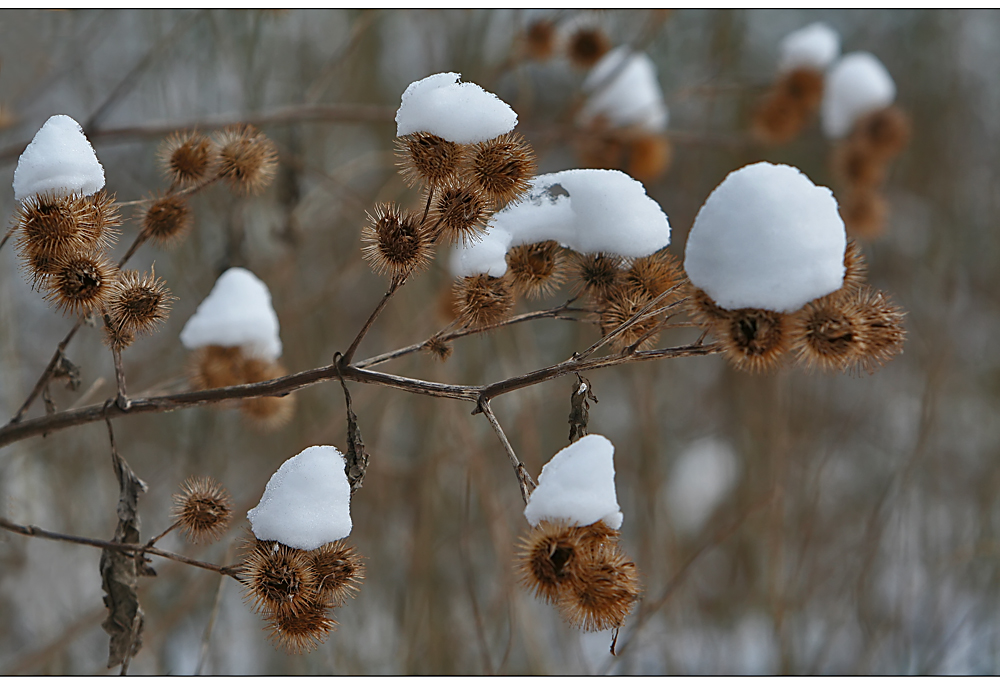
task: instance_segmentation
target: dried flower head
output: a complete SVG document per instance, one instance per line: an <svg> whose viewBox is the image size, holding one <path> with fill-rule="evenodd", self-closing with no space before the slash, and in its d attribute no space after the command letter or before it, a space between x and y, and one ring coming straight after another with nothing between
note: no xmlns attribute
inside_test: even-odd
<svg viewBox="0 0 1000 685"><path fill-rule="evenodd" d="M218 136L219 161L218 172L220 177L225 179L234 191L244 194L259 194L271 183L277 171L278 156L274 143L255 127L248 124L239 124L225 128Z"/></svg>
<svg viewBox="0 0 1000 685"><path fill-rule="evenodd" d="M540 599L549 603L556 603L564 585L572 579L579 571L579 562L586 547L579 528L562 521L551 521L543 520L522 538L519 545L518 560L518 567L522 583Z"/></svg>
<svg viewBox="0 0 1000 685"><path fill-rule="evenodd" d="M811 114L818 110L822 100L824 88L824 75L821 71L806 67L802 67L783 74L776 85L776 89L790 100L797 103L804 113Z"/></svg>
<svg viewBox="0 0 1000 685"><path fill-rule="evenodd" d="M194 131L182 132L173 132L162 144L158 152L159 160L164 173L173 186L183 188L192 187L208 179L214 171L218 160L218 150L216 144L208 137Z"/></svg>
<svg viewBox="0 0 1000 685"><path fill-rule="evenodd" d="M105 254L100 252L83 252L59 258L54 263L52 274L43 282L48 291L45 297L59 309L74 315L87 313L92 310L103 308L108 301L117 275L117 268L110 262Z"/></svg>
<svg viewBox="0 0 1000 685"><path fill-rule="evenodd" d="M458 319L461 325L476 328L498 323L513 309L514 299L509 279L504 277L496 278L484 274L463 278L454 283L453 294L459 314Z"/></svg>
<svg viewBox="0 0 1000 685"><path fill-rule="evenodd" d="M210 477L190 477L181 484L181 492L173 495L174 504L172 515L190 542L200 544L208 540L217 541L227 529L232 517L232 500L225 488Z"/></svg>
<svg viewBox="0 0 1000 685"><path fill-rule="evenodd" d="M806 114L798 102L779 90L768 94L754 113L752 124L752 132L757 139L766 144L782 144L790 141L800 134L807 120Z"/></svg>
<svg viewBox="0 0 1000 685"><path fill-rule="evenodd" d="M364 577L365 568L361 557L354 548L340 540L323 545L312 552L312 559L319 586L319 596L322 601L330 606L339 606L355 596Z"/></svg>
<svg viewBox="0 0 1000 685"><path fill-rule="evenodd" d="M896 156L908 145L912 132L909 118L898 106L891 106L871 113L862 118L856 123L851 137L865 148L873 155L887 160Z"/></svg>
<svg viewBox="0 0 1000 685"><path fill-rule="evenodd" d="M96 247L101 235L94 225L87 220L90 213L87 201L80 195L61 196L48 194L30 196L18 206L14 216L15 225L18 230L18 249L26 260L35 255L50 259L64 257Z"/></svg>
<svg viewBox="0 0 1000 685"><path fill-rule="evenodd" d="M284 609L293 612L308 611L315 606L318 599L318 579L309 553L274 541L251 540L252 546L250 553L243 559L240 572L241 580L246 588L244 600L251 603L255 611L269 615Z"/></svg>
<svg viewBox="0 0 1000 685"><path fill-rule="evenodd" d="M638 314L653 299L641 292L620 286L610 292L600 312L600 325L602 335L608 335ZM660 318L648 312L618 334L610 343L612 351L621 352L630 347L638 344L636 349L643 350L653 349L658 338L656 331L660 323Z"/></svg>
<svg viewBox="0 0 1000 685"><path fill-rule="evenodd" d="M434 231L436 235L442 235L450 244L461 240L464 244L476 240L482 231L482 225L488 213L488 207L481 192L473 185L451 184L443 187L434 195L433 208Z"/></svg>
<svg viewBox="0 0 1000 685"><path fill-rule="evenodd" d="M411 211L401 209L393 203L376 205L373 214L367 214L368 222L362 232L363 247L362 252L364 258L375 272L381 275L387 273L396 279L427 266L433 254L432 240L420 222L420 218Z"/></svg>
<svg viewBox="0 0 1000 685"><path fill-rule="evenodd" d="M848 239L845 251L844 260L845 272L841 291L846 292L853 292L863 287L866 281L867 271L867 265L859 243L853 239Z"/></svg>
<svg viewBox="0 0 1000 685"><path fill-rule="evenodd" d="M533 299L544 297L552 293L566 280L566 266L561 247L554 240L536 243L512 247L507 253L508 274L515 292Z"/></svg>
<svg viewBox="0 0 1000 685"><path fill-rule="evenodd" d="M591 69L611 48L611 42L605 32L598 26L582 25L568 36L566 46L567 56L573 65L582 69Z"/></svg>
<svg viewBox="0 0 1000 685"><path fill-rule="evenodd" d="M565 620L572 625L589 632L621 627L638 599L641 588L634 563L614 544L598 544L586 548L580 558L577 573L560 593L558 607Z"/></svg>
<svg viewBox="0 0 1000 685"><path fill-rule="evenodd" d="M555 50L556 44L556 27L552 21L541 19L533 22L527 29L524 36L525 51L528 58L537 61L545 61L551 58Z"/></svg>
<svg viewBox="0 0 1000 685"><path fill-rule="evenodd" d="M27 278L30 279L32 288L37 289L44 286L46 282L53 273L58 260L44 253L35 253L29 252L24 255L24 261L21 267Z"/></svg>
<svg viewBox="0 0 1000 685"><path fill-rule="evenodd" d="M633 291L635 295L646 296L651 299L657 297L667 291L680 285L684 282L684 274L678 259L664 249L652 255L635 259L623 278L625 287Z"/></svg>
<svg viewBox="0 0 1000 685"><path fill-rule="evenodd" d="M450 344L436 336L429 339L424 345L424 349L425 349L440 361L445 361L451 355L453 348Z"/></svg>
<svg viewBox="0 0 1000 685"><path fill-rule="evenodd" d="M487 200L499 207L515 201L529 189L531 177L535 175L536 167L533 149L520 134L511 132L488 141L476 144L471 151L470 170L472 177Z"/></svg>
<svg viewBox="0 0 1000 685"><path fill-rule="evenodd" d="M572 274L579 280L577 288L582 294L587 295L599 301L606 299L619 282L622 275L621 270L622 260L619 256L605 253L574 254Z"/></svg>
<svg viewBox="0 0 1000 685"><path fill-rule="evenodd" d="M191 385L195 390L201 390L239 385L244 383L246 360L240 347L236 346L228 347L211 345L199 348L192 353L188 374Z"/></svg>
<svg viewBox="0 0 1000 685"><path fill-rule="evenodd" d="M877 191L867 188L857 188L847 194L845 198L840 204L840 211L846 227L849 233L860 240L872 240L878 237L885 229L888 210L885 200Z"/></svg>
<svg viewBox="0 0 1000 685"><path fill-rule="evenodd" d="M857 333L858 320L853 315L853 308L845 300L830 298L820 298L807 304L795 315L791 333L792 345L799 363L811 367L817 367L824 371L833 370L846 370L858 361L861 350Z"/></svg>
<svg viewBox="0 0 1000 685"><path fill-rule="evenodd" d="M718 335L718 330L723 329L729 325L730 312L719 306L701 289L689 284L689 291L687 295L686 307L688 315L695 324L714 332Z"/></svg>
<svg viewBox="0 0 1000 685"><path fill-rule="evenodd" d="M125 329L118 325L109 317L106 317L103 338L106 346L113 350L121 351L131 345L135 340L135 333Z"/></svg>
<svg viewBox="0 0 1000 685"><path fill-rule="evenodd" d="M282 607L266 616L270 630L269 639L279 648L290 654L309 653L324 641L337 624L328 614L328 607L320 601L313 601L292 609L291 607Z"/></svg>
<svg viewBox="0 0 1000 685"><path fill-rule="evenodd" d="M664 134L644 134L632 139L628 143L628 162L626 170L632 177L645 182L650 182L659 178L669 169L672 158L672 147L669 139Z"/></svg>
<svg viewBox="0 0 1000 685"><path fill-rule="evenodd" d="M423 184L434 187L450 182L463 164L467 151L467 146L452 142L433 134L420 132L397 138L397 157L400 171L408 185L413 186Z"/></svg>
<svg viewBox="0 0 1000 685"><path fill-rule="evenodd" d="M83 198L84 215L82 222L96 237L94 246L105 250L116 242L119 236L116 228L122 224L119 206L113 194L108 194L103 188L92 195Z"/></svg>
<svg viewBox="0 0 1000 685"><path fill-rule="evenodd" d="M136 270L127 270L119 273L118 278L113 285L107 308L112 322L125 333L144 334L151 332L168 316L171 303L174 299L163 280L156 278L155 273L142 275Z"/></svg>
<svg viewBox="0 0 1000 685"><path fill-rule="evenodd" d="M713 328L720 336L725 357L739 369L756 373L771 371L778 367L790 344L789 328L790 324L788 314L762 309L745 308L730 311L728 325Z"/></svg>
<svg viewBox="0 0 1000 685"><path fill-rule="evenodd" d="M191 210L186 199L178 195L166 195L152 200L150 205L145 211L142 222L144 236L159 245L166 246L173 244L183 239L193 225Z"/></svg>
<svg viewBox="0 0 1000 685"><path fill-rule="evenodd" d="M836 146L832 158L833 172L840 182L851 187L877 187L883 183L886 171L885 159L872 151L868 146L859 143L857 139L851 138Z"/></svg>
<svg viewBox="0 0 1000 685"><path fill-rule="evenodd" d="M883 293L871 288L864 288L855 292L854 298L848 302L848 310L857 322L856 333L861 349L858 360L858 368L872 374L901 351L907 334L903 326L904 312Z"/></svg>

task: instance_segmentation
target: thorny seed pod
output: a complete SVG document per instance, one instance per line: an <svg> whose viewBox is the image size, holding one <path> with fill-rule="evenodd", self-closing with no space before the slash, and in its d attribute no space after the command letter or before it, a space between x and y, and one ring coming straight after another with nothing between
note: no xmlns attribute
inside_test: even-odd
<svg viewBox="0 0 1000 685"><path fill-rule="evenodd" d="M572 64L581 69L591 69L611 48L611 42L605 32L597 26L581 25L568 36L566 47L567 55Z"/></svg>
<svg viewBox="0 0 1000 685"><path fill-rule="evenodd" d="M458 320L461 325L474 328L495 324L502 320L513 307L514 299L509 280L505 278L496 278L484 274L463 278L456 282L453 289L453 294L459 313Z"/></svg>
<svg viewBox="0 0 1000 685"><path fill-rule="evenodd" d="M187 201L184 197L177 195L167 195L153 200L143 216L143 233L146 238L162 246L167 246L180 241L187 233L193 225L191 211Z"/></svg>
<svg viewBox="0 0 1000 685"><path fill-rule="evenodd" d="M654 254L634 260L631 266L625 274L623 280L625 285L636 296L646 296L652 299L681 284L684 280L684 275L678 259L664 249Z"/></svg>
<svg viewBox="0 0 1000 685"><path fill-rule="evenodd" d="M728 325L730 316L728 311L720 307L701 289L693 286L688 282L689 291L687 297L686 307L688 315L696 325L716 332Z"/></svg>
<svg viewBox="0 0 1000 685"><path fill-rule="evenodd" d="M861 351L857 334L857 320L852 316L853 310L845 300L828 298L820 298L805 305L795 316L791 334L793 349L799 363L809 367L817 367L824 371L833 370L846 370L857 362Z"/></svg>
<svg viewBox="0 0 1000 685"><path fill-rule="evenodd" d="M84 314L96 308L103 308L107 302L117 275L117 269L103 253L97 252L88 253L84 252L56 259L52 274L44 283L49 292L44 296L58 308L72 315Z"/></svg>
<svg viewBox="0 0 1000 685"><path fill-rule="evenodd" d="M578 291L599 301L606 299L619 282L621 275L622 260L619 256L605 253L594 253L590 254L574 254L572 274L579 280Z"/></svg>
<svg viewBox="0 0 1000 685"><path fill-rule="evenodd" d="M173 495L174 505L171 515L179 524L189 541L195 544L201 544L209 540L218 541L227 528L232 518L232 500L225 488L210 477L190 477L181 484L182 492Z"/></svg>
<svg viewBox="0 0 1000 685"><path fill-rule="evenodd" d="M647 294L620 286L610 291L600 314L601 335L607 335L639 313L652 299ZM654 349L658 337L655 332L660 322L659 318L648 313L631 324L611 341L610 345L613 351L620 352L642 341L638 346L638 350Z"/></svg>
<svg viewBox="0 0 1000 685"><path fill-rule="evenodd" d="M572 579L579 571L579 561L586 547L580 528L561 521L542 520L520 540L517 563L522 583L540 599L553 604L557 602L563 585Z"/></svg>
<svg viewBox="0 0 1000 685"><path fill-rule="evenodd" d="M798 135L818 108L822 98L824 83L823 73L807 68L792 70L781 76L761 103L755 113L752 128L755 136L762 142L769 144L780 144L790 141Z"/></svg>
<svg viewBox="0 0 1000 685"><path fill-rule="evenodd" d="M401 174L409 186L424 184L432 187L441 185L451 181L462 165L467 152L467 147L432 134L420 132L397 138L397 158Z"/></svg>
<svg viewBox="0 0 1000 685"><path fill-rule="evenodd" d="M533 22L527 29L524 35L525 54L529 59L537 61L545 61L551 58L555 50L556 44L556 28L552 21L541 19Z"/></svg>
<svg viewBox="0 0 1000 685"><path fill-rule="evenodd" d="M791 101L795 101L805 114L811 114L818 110L822 100L824 88L824 74L820 71L810 68L800 68L789 71L780 77L775 89Z"/></svg>
<svg viewBox="0 0 1000 685"><path fill-rule="evenodd" d="M724 356L739 369L755 373L768 372L778 367L790 344L790 323L788 314L762 309L745 308L730 311L728 325L718 326L714 329L721 339Z"/></svg>
<svg viewBox="0 0 1000 685"><path fill-rule="evenodd" d="M105 321L104 335L103 337L105 345L110 349L120 351L131 345L135 340L135 333L124 329L108 317Z"/></svg>
<svg viewBox="0 0 1000 685"><path fill-rule="evenodd" d="M572 625L588 632L621 627L638 599L640 586L635 565L615 544L600 544L585 549L579 560L577 572L560 594L557 606L565 620Z"/></svg>
<svg viewBox="0 0 1000 685"><path fill-rule="evenodd" d="M655 180L662 176L669 168L672 158L672 147L669 139L664 135L645 134L631 140L628 144L628 162L626 171L636 179L646 182Z"/></svg>
<svg viewBox="0 0 1000 685"><path fill-rule="evenodd" d="M253 426L263 432L276 430L287 424L294 414L295 402L294 395L289 394L284 396L263 396L244 399L240 404L240 410ZM251 358L244 358L240 383L254 383L281 377L287 375L287 371L280 363Z"/></svg>
<svg viewBox="0 0 1000 685"><path fill-rule="evenodd" d="M270 183L276 174L278 159L277 151L272 141L255 127L247 123L227 127L218 135L219 157L218 173L234 191L245 195L261 193Z"/></svg>
<svg viewBox="0 0 1000 685"><path fill-rule="evenodd" d="M109 195L103 188L92 195L83 198L84 216L82 223L88 226L96 236L94 246L104 250L117 241L118 233L115 228L121 225L121 217L119 208L114 195Z"/></svg>
<svg viewBox="0 0 1000 685"><path fill-rule="evenodd" d="M392 203L376 205L373 214L367 214L369 222L362 231L363 248L362 253L372 270L381 275L387 273L394 279L426 267L429 263L433 254L432 242L425 228L421 226L419 216L407 210L402 210Z"/></svg>
<svg viewBox="0 0 1000 685"><path fill-rule="evenodd" d="M516 246L508 250L506 257L508 272L514 291L531 299L538 299L549 295L561 286L566 276L566 262L559 244L553 240Z"/></svg>
<svg viewBox="0 0 1000 685"><path fill-rule="evenodd" d="M211 345L199 348L192 353L188 376L192 387L197 390L202 390L243 384L246 361L240 347L228 347Z"/></svg>
<svg viewBox="0 0 1000 685"><path fill-rule="evenodd" d="M850 234L861 240L872 240L878 237L884 231L888 211L885 201L877 191L869 188L856 188L848 193L840 204L840 211L846 227Z"/></svg>
<svg viewBox="0 0 1000 685"><path fill-rule="evenodd" d="M845 271L842 288L838 292L850 293L863 287L866 281L867 269L867 265L859 243L853 239L848 239L845 250L844 261Z"/></svg>
<svg viewBox="0 0 1000 685"><path fill-rule="evenodd" d="M871 113L859 120L855 125L852 137L872 155L888 160L898 155L908 144L912 133L909 118L901 109L895 106L891 106Z"/></svg>
<svg viewBox="0 0 1000 685"><path fill-rule="evenodd" d="M856 333L861 349L858 360L858 368L872 374L901 351L906 337L906 332L902 324L904 317L904 312L882 293L869 287L856 291L854 297L847 304L849 314L857 320Z"/></svg>
<svg viewBox="0 0 1000 685"><path fill-rule="evenodd" d="M25 274L31 281L31 286L33 289L44 288L46 281L50 278L53 273L58 260L44 253L33 253L29 252L24 255L25 259L21 267Z"/></svg>
<svg viewBox="0 0 1000 685"><path fill-rule="evenodd" d="M433 203L434 209L433 217L436 235L442 235L449 244L460 240L466 244L477 239L482 231L482 224L487 215L488 207L480 191L471 185L451 184L443 187L436 192Z"/></svg>
<svg viewBox="0 0 1000 685"><path fill-rule="evenodd" d="M488 141L476 144L471 151L470 173L487 200L499 207L515 201L530 188L530 180L535 173L536 167L533 150L524 138L519 133L507 133Z"/></svg>
<svg viewBox="0 0 1000 685"><path fill-rule="evenodd" d="M118 278L113 285L108 304L108 312L114 325L125 333L144 334L151 332L168 316L171 302L175 299L171 295L163 279L156 278L155 273L140 275L138 271L128 270L119 273Z"/></svg>
<svg viewBox="0 0 1000 685"><path fill-rule="evenodd" d="M97 247L102 233L87 219L90 213L87 201L79 195L63 196L42 194L32 196L20 203L14 215L15 224L19 232L17 247L27 261L33 256L49 259L65 257Z"/></svg>
<svg viewBox="0 0 1000 685"><path fill-rule="evenodd" d="M292 609L291 607L283 606L266 615L266 620L270 629L269 638L276 646L287 653L296 655L310 652L324 641L337 624L328 614L328 607L321 601L315 600Z"/></svg>
<svg viewBox="0 0 1000 685"><path fill-rule="evenodd" d="M854 137L838 145L833 153L832 160L833 172L840 182L851 187L877 187L883 183L886 171L885 159L872 151L868 146L859 143Z"/></svg>
<svg viewBox="0 0 1000 685"><path fill-rule="evenodd" d="M445 361L451 354L453 350L452 346L443 340L437 337L433 337L425 343L424 348L425 349L440 361Z"/></svg>
<svg viewBox="0 0 1000 685"><path fill-rule="evenodd" d="M208 179L218 163L218 150L216 144L208 137L194 131L188 132L178 132L173 133L163 141L158 152L158 156L163 172L173 186L181 188L192 187Z"/></svg>
<svg viewBox="0 0 1000 685"><path fill-rule="evenodd" d="M286 608L293 612L306 611L317 603L318 587L316 573L309 553L277 542L251 539L252 549L242 562L241 579L246 588L244 600L252 604L255 611L269 615Z"/></svg>
<svg viewBox="0 0 1000 685"><path fill-rule="evenodd" d="M318 581L320 599L328 605L334 607L339 606L355 596L364 577L365 568L361 557L354 548L347 545L342 539L324 545L312 552L312 560Z"/></svg>

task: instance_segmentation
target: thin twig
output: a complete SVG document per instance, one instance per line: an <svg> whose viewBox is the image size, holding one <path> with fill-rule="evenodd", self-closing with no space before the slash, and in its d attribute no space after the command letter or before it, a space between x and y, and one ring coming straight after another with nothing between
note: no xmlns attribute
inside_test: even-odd
<svg viewBox="0 0 1000 685"><path fill-rule="evenodd" d="M361 329L357 334L349 347L340 359L340 365L349 365L353 356L361 342L389 301L393 295L406 280L406 274L392 279L390 286L374 309Z"/></svg>
<svg viewBox="0 0 1000 685"><path fill-rule="evenodd" d="M209 646L211 637L221 604L222 593L224 586L225 574L220 574L218 585L215 595L213 606L203 637L201 650L198 664L194 674L199 677L202 673L207 660ZM229 566L233 555L233 546L231 545L227 550L225 560L227 568Z"/></svg>
<svg viewBox="0 0 1000 685"><path fill-rule="evenodd" d="M519 484L522 499L526 505L532 490L537 487L524 465L518 458L493 412L488 399L481 399L478 405L478 410L486 416L501 442L510 460Z"/></svg>
<svg viewBox="0 0 1000 685"><path fill-rule="evenodd" d="M660 294L645 305L637 312L627 320L597 341L581 353L576 353L573 358L577 360L585 359L597 350L614 339L628 328L641 319L646 317L650 310L669 295L677 290L681 286L675 286ZM681 300L673 303L660 311L665 311L675 306L684 300ZM655 314L648 314L651 316L657 315Z"/></svg>
<svg viewBox="0 0 1000 685"><path fill-rule="evenodd" d="M19 423L32 404L45 389L49 382L59 362L64 355L65 350L67 346L81 326L82 320L80 318L66 336L59 344L53 356L45 370L24 402L18 411L8 424L8 426Z"/></svg>

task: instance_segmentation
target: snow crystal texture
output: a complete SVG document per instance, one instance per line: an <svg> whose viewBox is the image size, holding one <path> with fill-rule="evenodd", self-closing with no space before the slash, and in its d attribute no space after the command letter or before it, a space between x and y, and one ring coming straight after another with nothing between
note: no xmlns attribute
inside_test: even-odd
<svg viewBox="0 0 1000 685"><path fill-rule="evenodd" d="M486 227L486 234L478 242L456 246L450 265L454 275L461 277L486 273L497 278L506 272L505 254L510 247L550 240L581 253L604 252L631 258L647 256L669 245L671 229L667 218L658 204L647 196L642 184L619 170L574 169L539 176L533 179L530 190L521 201L496 213Z"/></svg>
<svg viewBox="0 0 1000 685"><path fill-rule="evenodd" d="M343 456L334 446L311 446L284 462L269 480L259 504L247 513L254 535L261 540L273 540L297 549L312 550L348 536L352 528L350 513L350 486L345 473L345 461Z"/></svg>
<svg viewBox="0 0 1000 685"><path fill-rule="evenodd" d="M839 289L843 283L846 240L845 228L832 193L828 188L816 186L795 167L759 162L732 172L710 195L698 213L688 239L684 267L693 285L703 290L720 306L727 309L756 308L787 312L795 311L811 300Z"/></svg>
<svg viewBox="0 0 1000 685"><path fill-rule="evenodd" d="M779 70L785 72L801 68L809 68L823 72L840 54L840 38L838 33L824 22L815 22L789 34L781 41L780 48Z"/></svg>
<svg viewBox="0 0 1000 685"><path fill-rule="evenodd" d="M635 126L652 133L662 132L668 126L669 114L657 77L656 67L646 53L632 51L623 45L610 51L592 69L583 83L583 90L590 94L580 113L581 123L587 124L600 116L606 118L611 127L622 128Z"/></svg>
<svg viewBox="0 0 1000 685"><path fill-rule="evenodd" d="M590 434L561 450L542 468L537 487L532 493L523 513L531 525L535 526L544 520L564 520L576 526L586 526L601 520L613 529L620 529L623 519L617 500L614 479L615 472L613 462L614 447L608 439L600 435Z"/></svg>
<svg viewBox="0 0 1000 685"><path fill-rule="evenodd" d="M67 115L54 115L45 122L21 155L14 173L13 187L16 200L22 201L36 194L68 195L75 193L89 196L105 186L104 169L78 123Z"/></svg>
<svg viewBox="0 0 1000 685"><path fill-rule="evenodd" d="M456 143L469 144L484 142L511 131L517 124L517 115L509 105L476 84L460 82L461 74L449 72L435 74L410 84L404 92L396 115L397 135L402 136L419 132L427 132Z"/></svg>
<svg viewBox="0 0 1000 685"><path fill-rule="evenodd" d="M837 139L842 138L848 134L857 120L868 113L887 107L893 103L896 93L895 83L885 67L875 56L867 52L853 52L842 57L829 71L826 77L823 100L821 107L821 121L824 132L828 138Z"/></svg>
<svg viewBox="0 0 1000 685"><path fill-rule="evenodd" d="M241 347L247 356L272 361L280 357L282 349L277 316L272 306L270 293L266 285L250 271L235 266L222 274L211 291L182 329L180 338L185 348L194 349L211 345L231 347Z"/></svg>
<svg viewBox="0 0 1000 685"><path fill-rule="evenodd" d="M674 528L686 534L695 534L700 530L735 485L738 474L737 456L729 443L715 438L704 438L693 443L681 454L673 465L663 498L667 506Z"/></svg>

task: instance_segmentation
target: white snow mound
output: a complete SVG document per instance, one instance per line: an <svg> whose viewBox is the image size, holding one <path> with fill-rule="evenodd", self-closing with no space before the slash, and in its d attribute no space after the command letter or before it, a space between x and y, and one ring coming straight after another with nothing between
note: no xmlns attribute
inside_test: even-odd
<svg viewBox="0 0 1000 685"><path fill-rule="evenodd" d="M454 276L463 277L486 273L497 278L506 272L505 253L514 246L552 240L581 253L606 252L629 258L648 256L669 245L671 229L667 218L658 204L647 195L642 184L621 171L594 169L573 169L535 177L528 192L519 203L507 206L492 217L481 240L467 245L456 246L450 261Z"/></svg>
<svg viewBox="0 0 1000 685"><path fill-rule="evenodd" d="M789 34L780 42L779 72L786 72L801 68L809 68L823 72L840 54L840 38L838 33L825 22L815 22Z"/></svg>
<svg viewBox="0 0 1000 685"><path fill-rule="evenodd" d="M533 527L543 520L564 520L576 526L586 526L601 520L613 529L620 529L623 519L617 500L614 479L615 472L613 463L614 445L606 438L595 433L582 438L560 451L542 468L537 487L532 493L523 513Z"/></svg>
<svg viewBox="0 0 1000 685"><path fill-rule="evenodd" d="M402 136L418 132L427 132L459 144L472 144L486 141L511 131L517 124L517 115L510 106L495 95L485 90L476 84L459 82L461 75L453 72L435 74L410 84L402 95L401 104L396 115L397 135Z"/></svg>
<svg viewBox="0 0 1000 685"><path fill-rule="evenodd" d="M45 193L59 195L80 194L89 196L105 186L104 169L78 123L68 115L54 115L45 122L21 155L14 172L13 187L16 200L22 201L33 195Z"/></svg>
<svg viewBox="0 0 1000 685"><path fill-rule="evenodd" d="M685 534L693 534L699 531L736 483L739 468L736 454L728 442L712 437L696 440L679 456L672 468L663 496L675 528Z"/></svg>
<svg viewBox="0 0 1000 685"><path fill-rule="evenodd" d="M267 286L251 272L243 268L232 267L221 275L208 295L185 325L180 334L181 343L189 350L211 345L242 348L246 356L272 361L281 356L282 346L279 334L279 322L271 302L271 297Z"/></svg>
<svg viewBox="0 0 1000 685"><path fill-rule="evenodd" d="M759 162L732 172L710 195L698 213L688 238L684 267L692 283L703 290L720 306L727 309L756 308L787 312L794 312L811 300L839 289L843 283L846 240L845 228L832 193L828 188L816 186L795 167Z"/></svg>
<svg viewBox="0 0 1000 685"><path fill-rule="evenodd" d="M322 445L309 447L283 463L269 480L259 504L246 513L254 534L259 540L273 540L297 549L312 550L348 536L352 529L350 510L351 489L345 473L345 458L334 446Z"/></svg>
<svg viewBox="0 0 1000 685"><path fill-rule="evenodd" d="M875 56L867 52L852 52L843 57L827 72L821 109L821 121L824 132L828 138L837 139L842 138L848 134L857 120L868 113L887 107L893 103L896 95L895 83L885 67Z"/></svg>
<svg viewBox="0 0 1000 685"><path fill-rule="evenodd" d="M645 52L632 52L627 46L621 46L610 51L593 67L583 83L583 90L589 95L579 115L580 123L587 125L599 116L604 117L612 127L623 128L635 126L652 133L664 132L668 124L669 114L657 77L656 67Z"/></svg>

